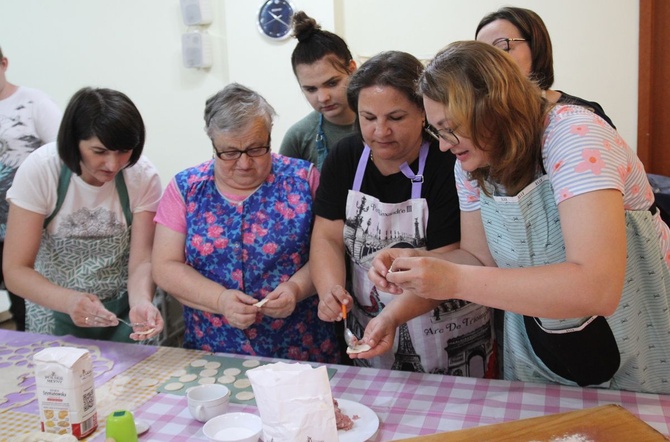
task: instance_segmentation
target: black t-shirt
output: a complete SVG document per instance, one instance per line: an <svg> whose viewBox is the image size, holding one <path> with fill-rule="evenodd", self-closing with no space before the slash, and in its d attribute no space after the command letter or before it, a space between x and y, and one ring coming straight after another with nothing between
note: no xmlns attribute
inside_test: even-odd
<svg viewBox="0 0 670 442"><path fill-rule="evenodd" d="M596 102L586 100L582 98L571 95L559 90L557 90L561 95L557 102L557 103L568 104L576 105L584 107L590 110L605 120L612 128L616 129L616 128L611 119L605 114L604 110L600 104Z"/></svg>
<svg viewBox="0 0 670 442"><path fill-rule="evenodd" d="M454 177L455 156L449 152L440 152L437 142L431 143L424 171L424 181L421 192L421 197L426 199L429 213L426 237L429 250L452 244L460 240L460 212ZM352 189L356 171L364 146L360 135L352 135L339 141L329 153L324 162L314 204L315 215L331 220L345 220L348 190ZM400 172L387 176L383 176L372 161L368 161L362 182L360 191L377 198L383 203L399 203L411 199L411 181ZM418 170L418 159L409 165L416 174Z"/></svg>

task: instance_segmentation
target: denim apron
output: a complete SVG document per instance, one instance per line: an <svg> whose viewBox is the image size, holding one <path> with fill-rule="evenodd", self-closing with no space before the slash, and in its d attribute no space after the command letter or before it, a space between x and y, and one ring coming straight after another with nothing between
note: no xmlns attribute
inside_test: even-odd
<svg viewBox="0 0 670 442"><path fill-rule="evenodd" d="M380 250L391 248L410 248L426 250L426 231L429 213L428 203L421 195L424 169L430 143L424 142L420 149L418 173L414 174L406 163L400 169L412 182L411 198L401 203L382 203L376 197L359 192L371 151L366 145L359 161L352 189L348 193L344 234L344 241L350 262L354 307L347 316L347 325L357 336L361 337L368 322L378 314L395 296L378 289L369 281L368 272L372 261ZM355 359L356 364L396 370L458 375L474 377L490 377L493 346L491 312L489 308L459 300L448 300L432 311L411 320L397 328L393 350L369 360Z"/></svg>
<svg viewBox="0 0 670 442"><path fill-rule="evenodd" d="M72 172L68 167L62 165L58 187L58 196L56 206L51 215L45 219L40 247L34 267L39 273L56 285L79 291L97 295L107 310L128 321L129 308L127 287L130 240L130 229L132 218L127 190L122 171L116 175L115 184L123 209L127 227L121 234L94 238L56 237L48 233L46 227L60 209L68 189ZM105 327L93 328L76 326L68 314L54 311L31 302L27 302L27 329L32 332L56 335L71 335L86 338L118 341L119 342L134 342L129 337L132 331L129 327L121 323L115 327Z"/></svg>
<svg viewBox="0 0 670 442"><path fill-rule="evenodd" d="M651 211L627 211L625 212L627 243L627 256L625 282L621 300L614 314L605 318L613 334L620 356L620 363L611 380L600 385L610 388L670 394L670 365L667 360L670 353L670 274L659 245L658 236L653 224ZM491 187L489 197L482 191L480 196L482 221L485 228L488 246L499 268L519 268L565 262L565 249L558 210L550 180L545 174L524 189L515 197L496 196ZM506 312L504 327L504 377L510 380L577 385L577 383L553 372L534 351L528 336L523 315ZM551 330L578 330L592 318L553 319L539 318L545 328Z"/></svg>

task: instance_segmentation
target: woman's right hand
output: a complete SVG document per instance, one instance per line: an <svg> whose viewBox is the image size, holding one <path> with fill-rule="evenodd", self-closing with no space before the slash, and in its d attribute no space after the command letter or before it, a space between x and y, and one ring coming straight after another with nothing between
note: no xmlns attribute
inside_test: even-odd
<svg viewBox="0 0 670 442"><path fill-rule="evenodd" d="M80 327L103 327L118 324L115 314L107 310L96 295L88 293L78 293L70 298L68 312L74 324Z"/></svg>
<svg viewBox="0 0 670 442"><path fill-rule="evenodd" d="M342 305L352 305L353 299L349 293L340 285L336 285L331 288L330 292L320 297L320 301L318 307L318 316L322 321L331 322L342 320Z"/></svg>
<svg viewBox="0 0 670 442"><path fill-rule="evenodd" d="M386 277L391 270L396 271L404 269L393 268L394 260L400 257L411 257L419 255L415 249L408 249L392 248L390 249L384 249L379 252L374 259L368 272L368 276L371 282L378 288L385 292L396 295L404 293L402 289L396 285L388 281Z"/></svg>
<svg viewBox="0 0 670 442"><path fill-rule="evenodd" d="M230 326L243 330L255 323L257 316L260 312L259 308L253 305L258 301L256 299L238 290L226 289L220 295L217 303L220 311L224 316Z"/></svg>

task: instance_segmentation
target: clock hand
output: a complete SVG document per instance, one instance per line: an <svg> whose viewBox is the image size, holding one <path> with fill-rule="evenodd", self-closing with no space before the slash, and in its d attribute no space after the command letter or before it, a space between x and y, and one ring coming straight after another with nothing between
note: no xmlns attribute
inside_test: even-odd
<svg viewBox="0 0 670 442"><path fill-rule="evenodd" d="M279 16L275 14L270 11L267 12L276 20L280 22L286 26L289 27L291 26L283 20L282 20L281 16Z"/></svg>

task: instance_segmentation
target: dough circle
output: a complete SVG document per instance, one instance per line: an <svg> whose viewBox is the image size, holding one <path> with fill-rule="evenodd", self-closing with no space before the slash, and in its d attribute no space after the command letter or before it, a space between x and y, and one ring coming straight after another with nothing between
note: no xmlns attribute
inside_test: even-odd
<svg viewBox="0 0 670 442"><path fill-rule="evenodd" d="M166 385L165 385L164 389L168 391L175 391L180 389L183 388L183 384L180 382L173 382Z"/></svg>
<svg viewBox="0 0 670 442"><path fill-rule="evenodd" d="M241 364L245 367L250 368L257 367L259 364L260 366L260 361L257 359L249 359L247 360L246 360Z"/></svg>
<svg viewBox="0 0 670 442"><path fill-rule="evenodd" d="M208 361L204 359L197 359L193 361L192 361L190 365L193 367L202 367L206 365Z"/></svg>
<svg viewBox="0 0 670 442"><path fill-rule="evenodd" d="M368 351L372 348L367 344L355 344L353 348L349 347L348 346L346 350L347 354L352 354L359 353L367 351Z"/></svg>
<svg viewBox="0 0 670 442"><path fill-rule="evenodd" d="M254 398L254 393L249 391L241 391L236 394L236 399L237 399L241 401L246 401L250 400Z"/></svg>
<svg viewBox="0 0 670 442"><path fill-rule="evenodd" d="M241 389L250 387L251 383L250 383L249 379L240 379L236 381L233 383L234 387Z"/></svg>
<svg viewBox="0 0 670 442"><path fill-rule="evenodd" d="M193 374L187 374L180 377L179 376L179 381L185 383L191 382L195 380L197 377L197 375Z"/></svg>

